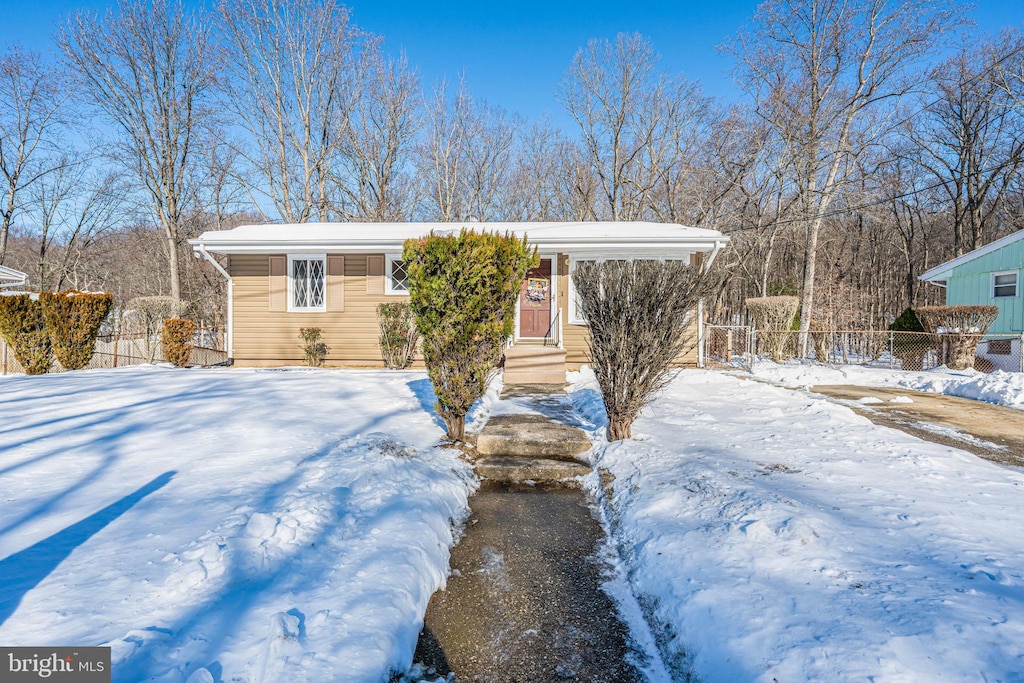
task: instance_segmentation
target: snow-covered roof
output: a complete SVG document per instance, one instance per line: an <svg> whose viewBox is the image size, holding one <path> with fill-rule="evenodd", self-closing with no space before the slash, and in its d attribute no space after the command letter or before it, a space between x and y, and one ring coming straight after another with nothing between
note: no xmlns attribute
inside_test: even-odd
<svg viewBox="0 0 1024 683"><path fill-rule="evenodd" d="M28 278L26 274L8 267L0 266L0 288L16 286L26 285Z"/></svg>
<svg viewBox="0 0 1024 683"><path fill-rule="evenodd" d="M524 236L542 252L560 252L572 254L635 255L669 255L673 253L714 251L724 246L728 238L714 230L651 222L466 222L354 223L316 223L247 225L224 231L208 231L190 242L197 251L226 254L301 253L368 253L401 251L404 240L426 236L431 233L457 232L463 228Z"/></svg>
<svg viewBox="0 0 1024 683"><path fill-rule="evenodd" d="M972 251L931 268L919 276L919 280L933 282L944 282L952 270L959 266L995 251L1024 238L1024 229L1013 233Z"/></svg>

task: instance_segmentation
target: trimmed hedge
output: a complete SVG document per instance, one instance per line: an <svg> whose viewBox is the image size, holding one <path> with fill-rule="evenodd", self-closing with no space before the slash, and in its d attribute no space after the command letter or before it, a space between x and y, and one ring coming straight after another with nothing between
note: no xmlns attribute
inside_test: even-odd
<svg viewBox="0 0 1024 683"><path fill-rule="evenodd" d="M11 348L14 356L28 375L41 375L49 371L53 359L53 350L51 340L47 332L43 307L36 294L22 294L20 295L0 296L0 333Z"/></svg>
<svg viewBox="0 0 1024 683"><path fill-rule="evenodd" d="M76 370L85 368L92 359L95 349L96 337L113 304L113 295L106 293L90 293L70 290L58 293L50 292L42 292L39 296L45 320L46 330L52 344L54 354L62 366L67 370Z"/></svg>
<svg viewBox="0 0 1024 683"><path fill-rule="evenodd" d="M197 328L193 321L181 318L170 318L164 321L162 336L163 353L165 360L178 367L188 367L191 361L192 347L191 341Z"/></svg>

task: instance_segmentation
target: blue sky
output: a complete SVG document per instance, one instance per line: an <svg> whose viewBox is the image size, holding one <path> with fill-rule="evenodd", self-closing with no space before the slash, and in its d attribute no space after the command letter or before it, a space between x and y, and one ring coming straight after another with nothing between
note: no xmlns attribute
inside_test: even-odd
<svg viewBox="0 0 1024 683"><path fill-rule="evenodd" d="M730 59L716 52L715 46L729 39L752 15L758 3L752 0L658 0L653 2L554 0L473 0L404 2L399 0L358 0L348 3L356 23L385 37L387 50L396 53L403 48L428 86L446 74L452 81L464 70L471 92L489 102L533 118L548 112L557 124L568 124L554 96L554 89L576 50L590 38L609 38L620 32L638 31L650 37L666 68L700 81L707 93L728 98L735 93L728 74ZM41 52L50 49L50 35L62 16L79 7L103 8L110 3L105 0L0 0L0 43L16 42ZM994 32L1007 25L1024 26L1024 0L978 0L972 13L980 30Z"/></svg>

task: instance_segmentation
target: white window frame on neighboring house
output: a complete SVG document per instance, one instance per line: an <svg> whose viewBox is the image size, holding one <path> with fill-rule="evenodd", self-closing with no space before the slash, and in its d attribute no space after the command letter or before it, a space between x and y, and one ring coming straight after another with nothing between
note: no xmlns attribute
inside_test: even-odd
<svg viewBox="0 0 1024 683"><path fill-rule="evenodd" d="M991 298L1014 298L1018 296L1019 288L1019 271L1015 270L992 272L990 275L990 294ZM1001 276L1013 275L1013 283L1001 283L997 284L997 278ZM998 294L997 289L1004 289L1013 286L1013 294L1006 293Z"/></svg>
<svg viewBox="0 0 1024 683"><path fill-rule="evenodd" d="M394 262L404 262L401 253L389 253L385 255L385 291L386 295L395 296L408 296L409 293L406 279L406 285L404 289L395 287Z"/></svg>
<svg viewBox="0 0 1024 683"><path fill-rule="evenodd" d="M326 312L327 283L326 281L327 269L326 254L289 254L287 262L287 290L288 312ZM319 267L321 283L320 292L320 305L298 305L295 298L298 293L296 286L295 270L297 262L319 262Z"/></svg>

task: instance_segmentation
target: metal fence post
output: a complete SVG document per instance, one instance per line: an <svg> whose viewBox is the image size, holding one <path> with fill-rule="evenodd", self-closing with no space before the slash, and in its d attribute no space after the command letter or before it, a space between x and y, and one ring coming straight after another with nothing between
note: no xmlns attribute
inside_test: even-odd
<svg viewBox="0 0 1024 683"><path fill-rule="evenodd" d="M7 346L6 341L2 338L0 338L0 356L2 356L2 375L6 375L8 370L7 353Z"/></svg>
<svg viewBox="0 0 1024 683"><path fill-rule="evenodd" d="M748 371L753 374L755 361L757 344L756 341L756 327L750 327L749 330L748 340L749 364Z"/></svg>
<svg viewBox="0 0 1024 683"><path fill-rule="evenodd" d="M894 332L890 330L889 333L889 342L890 364L890 369L894 369L895 365L894 360Z"/></svg>
<svg viewBox="0 0 1024 683"><path fill-rule="evenodd" d="M1022 332L1018 344L1018 360L1019 372L1024 373L1024 332Z"/></svg>

